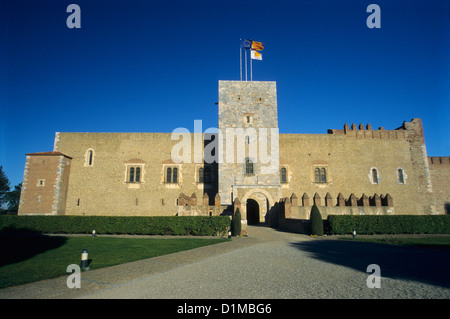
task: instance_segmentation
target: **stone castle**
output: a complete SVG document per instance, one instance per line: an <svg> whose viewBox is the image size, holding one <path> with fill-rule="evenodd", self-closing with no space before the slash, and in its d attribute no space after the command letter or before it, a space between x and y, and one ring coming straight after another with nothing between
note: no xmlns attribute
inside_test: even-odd
<svg viewBox="0 0 450 319"><path fill-rule="evenodd" d="M218 126L216 133L181 132L176 139L172 133L56 133L53 151L27 154L18 215L82 215L135 216L214 215L229 214L239 207L244 225L262 222L286 221L308 219L311 207L314 203L318 205L324 218L331 214L449 214L450 196L450 157L428 157L421 120L416 118L393 130L373 129L370 124L357 126L345 124L343 130L329 129L327 134L278 134L277 95L276 82L219 81Z"/></svg>

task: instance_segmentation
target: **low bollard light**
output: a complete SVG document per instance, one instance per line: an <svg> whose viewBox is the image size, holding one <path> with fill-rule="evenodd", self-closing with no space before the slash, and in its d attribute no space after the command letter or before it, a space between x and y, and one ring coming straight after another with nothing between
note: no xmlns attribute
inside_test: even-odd
<svg viewBox="0 0 450 319"><path fill-rule="evenodd" d="M232 230L228 231L228 239L231 239L231 231Z"/></svg>
<svg viewBox="0 0 450 319"><path fill-rule="evenodd" d="M92 237L95 237L96 235L96 231L94 228L92 231Z"/></svg>
<svg viewBox="0 0 450 319"><path fill-rule="evenodd" d="M88 269L88 250L83 248L81 256L81 261L80 268L83 269Z"/></svg>
<svg viewBox="0 0 450 319"><path fill-rule="evenodd" d="M356 238L356 231L357 230L353 229L353 238Z"/></svg>

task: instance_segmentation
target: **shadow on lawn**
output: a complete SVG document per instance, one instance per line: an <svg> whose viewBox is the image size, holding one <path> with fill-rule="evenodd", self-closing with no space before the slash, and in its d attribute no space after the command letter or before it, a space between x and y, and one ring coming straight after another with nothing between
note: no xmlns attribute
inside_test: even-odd
<svg viewBox="0 0 450 319"><path fill-rule="evenodd" d="M58 236L48 236L26 230L12 230L6 229L0 233L0 244L1 250L0 267L6 265L22 261L49 250L57 248L61 246L66 242L67 238Z"/></svg>
<svg viewBox="0 0 450 319"><path fill-rule="evenodd" d="M368 243L344 240L315 240L295 243L291 243L294 247L307 252L314 258L338 265L349 267L366 273L367 266L371 264L376 264L380 266L381 273L381 277L418 281L450 288L450 255L448 250L401 246L373 243Z"/></svg>

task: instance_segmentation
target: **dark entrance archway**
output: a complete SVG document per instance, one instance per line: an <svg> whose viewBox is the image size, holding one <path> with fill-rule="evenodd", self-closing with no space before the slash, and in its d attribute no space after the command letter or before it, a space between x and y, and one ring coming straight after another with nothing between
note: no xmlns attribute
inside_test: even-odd
<svg viewBox="0 0 450 319"><path fill-rule="evenodd" d="M247 211L247 224L250 225L254 225L259 223L260 222L259 205L257 201L252 199L247 199L246 207Z"/></svg>

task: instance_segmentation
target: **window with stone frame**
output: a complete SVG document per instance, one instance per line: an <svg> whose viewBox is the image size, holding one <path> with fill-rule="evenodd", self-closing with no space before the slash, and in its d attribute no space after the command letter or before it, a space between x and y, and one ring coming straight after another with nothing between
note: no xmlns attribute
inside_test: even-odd
<svg viewBox="0 0 450 319"><path fill-rule="evenodd" d="M95 155L94 150L90 148L85 153L85 160L84 167L90 167L94 166L94 159Z"/></svg>
<svg viewBox="0 0 450 319"><path fill-rule="evenodd" d="M167 167L165 171L165 183L178 183L178 167L174 166L170 166L172 167Z"/></svg>
<svg viewBox="0 0 450 319"><path fill-rule="evenodd" d="M128 177L127 181L130 183L141 183L142 171L142 167L140 166L128 166Z"/></svg>
<svg viewBox="0 0 450 319"><path fill-rule="evenodd" d="M314 181L317 183L326 183L327 181L327 171L325 167L316 167L314 170Z"/></svg>
<svg viewBox="0 0 450 319"><path fill-rule="evenodd" d="M125 162L125 183L128 183L130 187L137 187L137 184L141 184L144 183L144 173L145 173L144 169L145 163L143 160L134 158L136 159L132 159ZM131 186L134 184L136 186Z"/></svg>

